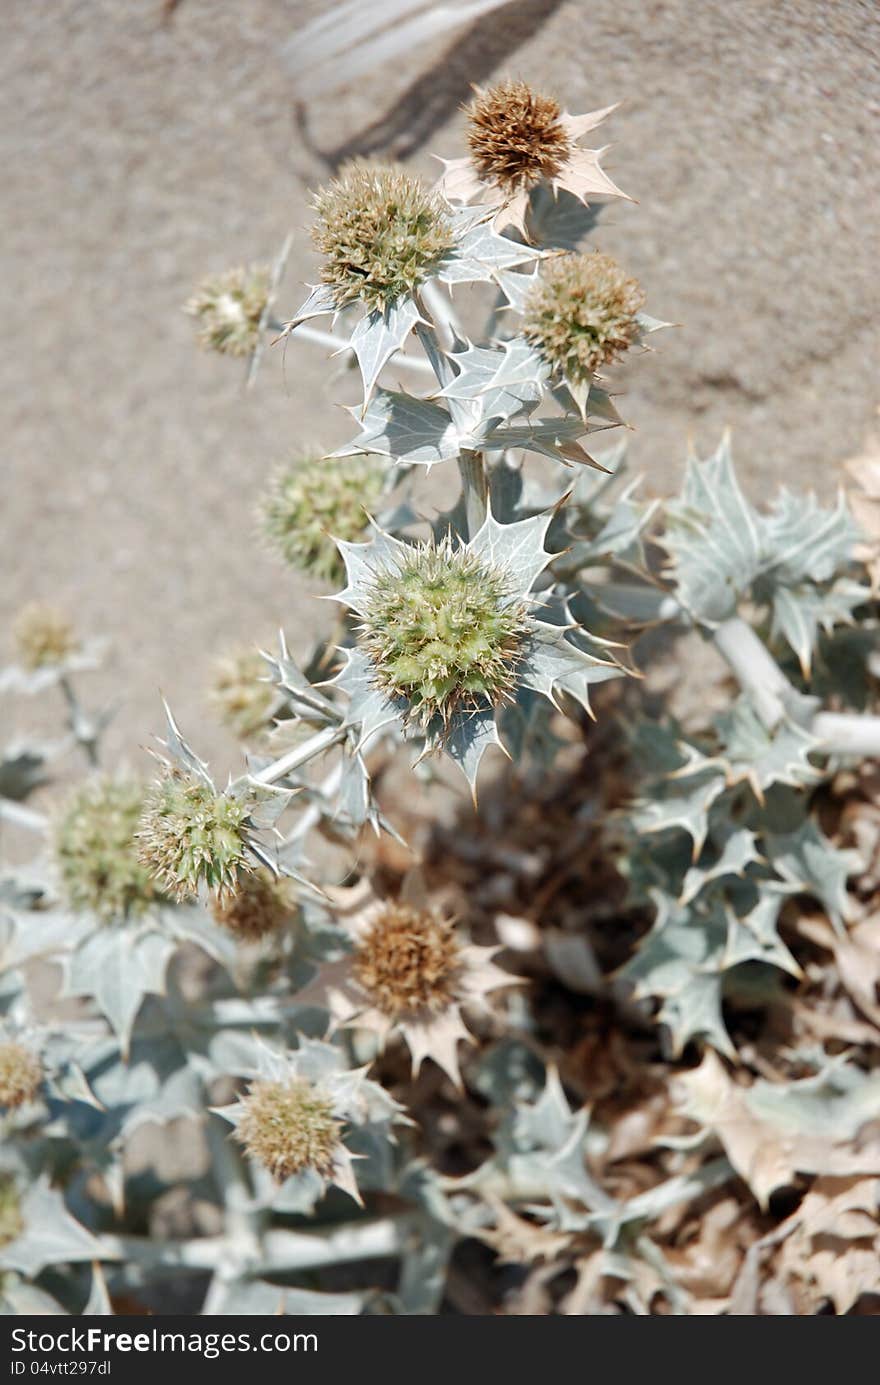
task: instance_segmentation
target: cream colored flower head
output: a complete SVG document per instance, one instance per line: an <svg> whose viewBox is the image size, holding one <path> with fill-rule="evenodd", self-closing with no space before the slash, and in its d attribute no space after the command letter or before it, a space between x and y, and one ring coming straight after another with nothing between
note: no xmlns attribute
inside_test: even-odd
<svg viewBox="0 0 880 1385"><path fill-rule="evenodd" d="M234 1135L258 1168L269 1174L276 1185L293 1178L311 1190L315 1201L333 1184L361 1203L362 1199L356 1182L354 1160L359 1157L347 1148L347 1139L362 1126L385 1128L386 1138L394 1142L392 1125L406 1119L402 1108L384 1089L367 1078L364 1069L348 1069L344 1052L334 1045L300 1036L296 1049L282 1053L260 1042L258 1049L258 1066L246 1092L234 1103L216 1111L234 1127Z"/></svg>
<svg viewBox="0 0 880 1385"><path fill-rule="evenodd" d="M338 890L334 898L338 919L350 936L353 950L347 956L322 968L297 1001L327 1008L336 1026L366 1029L375 1034L382 1049L391 1038L401 1036L410 1050L414 1076L428 1056L458 1085L462 1085L458 1056L458 1042L475 1042L463 1019L463 1011L487 1012L487 995L503 986L517 984L517 978L501 970L492 960L499 949L468 944L454 924L432 906L418 871L407 876L399 900L379 898L367 880L349 890Z"/></svg>
<svg viewBox="0 0 880 1385"><path fill-rule="evenodd" d="M533 91L525 82L508 80L476 93L466 112L468 119L467 140L471 154L465 158L446 162L440 188L449 200L497 207L499 222L513 224L526 236L525 219L532 190L543 182L555 191L566 190L585 204L596 195L626 197L601 168L600 158L604 150L584 149L577 144L579 138L597 126L615 107L609 107L578 116L564 112L552 97Z"/></svg>

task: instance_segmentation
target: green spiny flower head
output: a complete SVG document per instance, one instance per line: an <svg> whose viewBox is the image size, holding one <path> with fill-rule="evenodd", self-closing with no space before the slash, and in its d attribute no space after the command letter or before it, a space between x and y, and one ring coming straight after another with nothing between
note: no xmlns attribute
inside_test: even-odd
<svg viewBox="0 0 880 1385"><path fill-rule="evenodd" d="M637 280L629 277L611 257L596 252L585 254L571 254L547 261L526 303L523 320L523 334L551 366L555 367L566 380L582 385L599 368L618 359L638 338L640 327L637 315L644 305L645 295Z"/></svg>
<svg viewBox="0 0 880 1385"><path fill-rule="evenodd" d="M384 490L386 471L383 462L371 457L339 459L308 456L286 466L276 473L259 508L263 533L282 558L296 568L324 580L337 581L345 571L333 538L355 541L363 536L371 512L378 503Z"/></svg>
<svg viewBox="0 0 880 1385"><path fill-rule="evenodd" d="M68 904L75 910L92 912L104 922L113 922L143 913L158 898L158 890L148 871L139 860L135 835L144 805L144 791L141 785L129 780L104 777L92 781L77 790L55 823L53 833L53 853Z"/></svg>
<svg viewBox="0 0 880 1385"><path fill-rule="evenodd" d="M5 1246L18 1238L24 1229L24 1220L22 1215L20 1194L14 1176L7 1172L1 1172L0 1177L0 1246Z"/></svg>
<svg viewBox="0 0 880 1385"><path fill-rule="evenodd" d="M268 675L268 666L257 650L245 648L223 656L215 665L211 700L222 721L240 738L246 740L271 727L276 694Z"/></svg>
<svg viewBox="0 0 880 1385"><path fill-rule="evenodd" d="M372 660L376 683L389 698L407 700L410 719L426 727L437 717L446 727L454 713L467 708L495 707L510 699L516 682L516 670L530 625L527 607L511 598L509 574L465 548L455 548L448 538L438 544L415 546L405 552L394 566L378 571L366 600L359 641Z"/></svg>
<svg viewBox="0 0 880 1385"><path fill-rule="evenodd" d="M22 608L13 626L13 637L20 662L23 667L31 671L64 663L66 659L79 648L71 622L60 612L40 602L33 602Z"/></svg>
<svg viewBox="0 0 880 1385"><path fill-rule="evenodd" d="M564 599L547 587L537 596L532 589L553 558L544 545L556 511L548 511L509 523L500 523L489 508L482 526L464 544L447 537L429 544L409 544L372 525L368 542L339 544L348 583L335 597L359 617L359 635L334 683L348 699L346 724L357 728L362 746L395 727L401 739L425 739L427 750L441 750L461 768L474 794L481 761L490 745L503 745L500 733L513 700L527 704L538 694L558 704L562 693L589 711L589 686L624 672L610 645L576 624Z"/></svg>
<svg viewBox="0 0 880 1385"><path fill-rule="evenodd" d="M247 803L228 794L217 792L208 781L170 766L149 794L137 833L139 860L167 894L181 902L193 899L202 884L222 898L238 887L241 877L255 868L248 856L246 831L249 811Z"/></svg>
<svg viewBox="0 0 880 1385"><path fill-rule="evenodd" d="M286 1080L260 1079L251 1084L248 1094L242 1099L236 1134L250 1156L264 1166L278 1182L311 1168L323 1178L331 1178L341 1142L342 1122L335 1116L333 1100L316 1084L302 1077L291 1077Z"/></svg>
<svg viewBox="0 0 880 1385"><path fill-rule="evenodd" d="M15 1108L34 1100L38 1094L43 1081L43 1070L38 1057L28 1048L17 1041L0 1042L0 1107Z"/></svg>
<svg viewBox="0 0 880 1385"><path fill-rule="evenodd" d="M197 320L199 344L205 349L238 357L250 356L258 344L260 323L267 305L270 285L270 271L264 266L236 267L222 274L205 278L183 309Z"/></svg>
<svg viewBox="0 0 880 1385"><path fill-rule="evenodd" d="M359 299L371 310L381 310L417 289L455 244L446 203L419 178L395 166L356 161L343 169L339 178L317 193L314 204L318 217L312 232L314 243L324 257L322 280L333 290L338 307Z"/></svg>

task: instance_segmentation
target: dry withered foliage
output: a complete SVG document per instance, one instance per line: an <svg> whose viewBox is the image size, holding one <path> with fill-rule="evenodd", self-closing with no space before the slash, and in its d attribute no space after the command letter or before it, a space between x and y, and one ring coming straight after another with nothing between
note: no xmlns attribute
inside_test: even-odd
<svg viewBox="0 0 880 1385"><path fill-rule="evenodd" d="M502 965L527 980L532 1024L516 1036L558 1076L572 1111L588 1111L586 1177L608 1204L592 1217L545 1224L527 1198L473 1183L479 1226L454 1256L447 1301L452 1312L507 1314L655 1314L812 1315L880 1312L880 776L875 765L840 773L822 792L819 815L829 840L854 852L845 925L835 924L812 903L794 893L785 906L781 930L802 972L760 996L730 993L724 1011L740 1062L691 1046L673 1060L648 1008L633 1004L615 977L649 924L628 902L614 839L614 810L625 803L628 783L621 745L607 715L567 752L567 768L531 784L509 774L488 788L477 815L468 810L423 838L425 881L481 942L503 941ZM454 1185L464 1186L489 1156L498 1126L473 1077L494 1042L511 1031L510 1009L502 1021L484 1020L467 1058L465 1089L458 1097L430 1064L413 1088L400 1055L386 1054L384 1077L419 1115L426 1153ZM392 892L406 869L406 854L386 839L378 850L376 869ZM855 1071L868 1079L857 1090L835 1085L835 1073Z"/></svg>

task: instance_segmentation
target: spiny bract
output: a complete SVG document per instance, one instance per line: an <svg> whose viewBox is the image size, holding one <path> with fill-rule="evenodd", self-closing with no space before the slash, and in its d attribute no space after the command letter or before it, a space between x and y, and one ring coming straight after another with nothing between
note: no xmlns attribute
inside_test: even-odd
<svg viewBox="0 0 880 1385"><path fill-rule="evenodd" d="M254 868L248 857L245 830L248 818L248 804L227 794L217 792L208 784L173 768L157 782L149 794L137 833L139 859L168 894L179 901L193 899L202 883L222 897L237 886L241 876Z"/></svg>
<svg viewBox="0 0 880 1385"><path fill-rule="evenodd" d="M230 269L222 274L205 279L185 306L185 311L198 321L198 342L206 349L238 357L249 356L258 345L260 324L269 298L270 272L265 266L255 265Z"/></svg>
<svg viewBox="0 0 880 1385"><path fill-rule="evenodd" d="M636 279L628 277L612 257L595 252L567 255L549 262L544 266L526 303L522 330L527 340L567 379L579 384L588 379L598 368L615 360L633 344L640 330L637 316L645 301L644 292Z"/></svg>
<svg viewBox="0 0 880 1385"><path fill-rule="evenodd" d="M222 720L242 740L254 736L271 727L273 709L276 699L274 688L268 677L267 663L256 650L246 648L223 656L215 664L211 700Z"/></svg>
<svg viewBox="0 0 880 1385"><path fill-rule="evenodd" d="M156 900L158 892L149 872L139 859L135 835L144 805L144 791L141 785L125 779L99 778L83 786L72 797L54 827L54 855L67 901L72 908L93 913L105 923L141 913Z"/></svg>
<svg viewBox="0 0 880 1385"><path fill-rule="evenodd" d="M324 257L321 278L334 291L338 307L359 298L369 309L382 311L401 297L413 293L455 243L445 203L416 176L396 167L357 161L344 169L339 177L316 195L314 205L318 217L311 233L315 244Z"/></svg>
<svg viewBox="0 0 880 1385"><path fill-rule="evenodd" d="M320 579L335 581L342 577L344 568L333 538L354 542L363 536L369 514L378 503L384 489L385 469L383 463L373 458L339 459L317 457L303 459L280 469L272 479L259 511L264 534L275 550L291 565Z"/></svg>
<svg viewBox="0 0 880 1385"><path fill-rule="evenodd" d="M438 545L415 545L394 567L378 571L367 599L359 639L372 661L376 683L388 696L409 702L408 716L425 727L437 716L446 724L457 711L470 707L495 707L511 698L517 666L530 623L525 605L510 599L510 577L465 548L454 548L447 538Z"/></svg>
<svg viewBox="0 0 880 1385"><path fill-rule="evenodd" d="M389 902L356 945L353 974L372 1002L382 1013L394 1019L423 1010L441 1011L454 1002L456 974L461 964L461 948L453 925L430 912Z"/></svg>
<svg viewBox="0 0 880 1385"><path fill-rule="evenodd" d="M481 179L511 191L532 186L557 174L571 152L571 142L562 121L562 110L554 99L534 92L523 81L504 81L477 95L467 108L468 122L467 139L476 171Z"/></svg>
<svg viewBox="0 0 880 1385"><path fill-rule="evenodd" d="M0 1107L14 1108L34 1100L38 1094L43 1080L42 1066L36 1054L22 1044L15 1042L0 1042Z"/></svg>
<svg viewBox="0 0 880 1385"><path fill-rule="evenodd" d="M277 879L265 868L243 876L235 890L230 891L222 898L215 899L212 910L215 921L238 939L249 943L279 933L295 912L296 906L292 897L290 882L285 879Z"/></svg>
<svg viewBox="0 0 880 1385"><path fill-rule="evenodd" d="M332 1177L335 1157L340 1146L342 1123L335 1117L332 1100L315 1085L303 1077L284 1081L261 1079L251 1084L248 1094L241 1099L241 1114L237 1123L236 1136L251 1157L261 1164L280 1182L307 1169L313 1169L323 1177Z"/></svg>
<svg viewBox="0 0 880 1385"><path fill-rule="evenodd" d="M40 602L33 602L25 606L20 612L13 626L13 637L19 660L24 668L31 670L63 663L78 647L72 624L62 613Z"/></svg>

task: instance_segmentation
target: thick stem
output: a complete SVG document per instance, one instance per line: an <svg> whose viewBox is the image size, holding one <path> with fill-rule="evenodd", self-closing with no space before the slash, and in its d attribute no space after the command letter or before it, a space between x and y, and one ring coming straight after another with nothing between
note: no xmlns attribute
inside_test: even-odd
<svg viewBox="0 0 880 1385"><path fill-rule="evenodd" d="M749 695L761 720L768 730L773 730L786 714L790 715L821 743L821 748L828 753L859 758L880 757L880 717L851 713L832 713L815 710L815 699L805 697L791 684L753 628L737 615L721 624L714 633L714 642L743 688Z"/></svg>
<svg viewBox="0 0 880 1385"><path fill-rule="evenodd" d="M346 730L342 727L328 727L312 736L300 746L295 747L277 760L251 776L252 781L259 784L274 784L315 757L336 745L346 738Z"/></svg>
<svg viewBox="0 0 880 1385"><path fill-rule="evenodd" d="M419 1220L407 1212L394 1216L338 1225L311 1232L272 1230L265 1234L259 1256L242 1265L242 1272L252 1277L285 1271L296 1271L396 1255L406 1248L407 1239ZM242 1254L242 1243L233 1236L225 1236L159 1241L135 1236L105 1235L100 1238L101 1253L99 1259L132 1263L143 1271L156 1272L198 1269L215 1271L224 1265L231 1267Z"/></svg>
<svg viewBox="0 0 880 1385"><path fill-rule="evenodd" d="M349 342L333 334L306 324L301 324L295 330L296 336L331 350L335 354L352 350ZM403 352L398 352L391 359L396 367L401 367L425 376L433 374L430 365L421 358L407 355ZM271 320L268 324L268 330L283 334L284 329L283 324Z"/></svg>
<svg viewBox="0 0 880 1385"><path fill-rule="evenodd" d="M481 451L463 450L459 456L458 463L462 483L469 539L473 537L485 522L488 510L488 481L484 457Z"/></svg>

